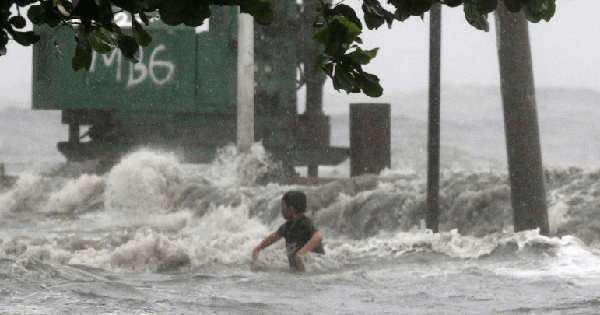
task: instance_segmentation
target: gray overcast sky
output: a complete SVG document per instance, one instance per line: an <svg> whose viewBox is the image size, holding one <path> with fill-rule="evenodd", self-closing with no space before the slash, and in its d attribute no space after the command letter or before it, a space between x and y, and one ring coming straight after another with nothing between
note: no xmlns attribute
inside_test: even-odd
<svg viewBox="0 0 600 315"><path fill-rule="evenodd" d="M535 24L529 24L533 58L535 81L537 86L582 87L600 91L600 19L597 18L600 13L600 0L557 0L557 12L550 22L542 22ZM368 31L362 36L365 50L380 46L378 57L366 69L379 76L386 94L427 89L428 75L428 14L424 20L414 17L402 23L395 22L394 27L390 30L385 26L376 31ZM492 27L489 33L476 30L465 22L462 6L457 8L444 8L442 26L442 84L447 87L465 85L499 86L499 81L495 29L491 20ZM25 107L29 106L31 95L31 82L32 60L31 48L24 48L15 44L9 44L7 55L0 57L0 107L9 106L20 103ZM348 101L374 100L367 97L351 96ZM338 93L329 90L325 93Z"/></svg>

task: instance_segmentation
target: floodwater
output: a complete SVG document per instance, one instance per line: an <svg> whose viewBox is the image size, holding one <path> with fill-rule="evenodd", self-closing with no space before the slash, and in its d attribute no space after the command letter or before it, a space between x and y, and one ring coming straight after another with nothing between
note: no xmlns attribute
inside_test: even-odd
<svg viewBox="0 0 600 315"><path fill-rule="evenodd" d="M434 234L424 228L424 181L419 175L388 172L378 176L343 178L318 187L248 184L262 157L259 145L254 153L247 156L231 155L209 167L199 168L179 164L173 156L144 150L130 155L104 176L83 174L75 177L51 177L41 174L23 173L15 186L0 196L2 213L0 253L1 311L8 314L182 314L211 313L236 314L290 314L295 313L344 314L390 313L395 314L578 314L600 310L600 263L596 213L600 195L599 174L573 170L547 172L550 189L551 237L540 236L537 231L512 233L508 186L505 174L493 172L458 172L443 175L441 233ZM261 252L257 264L251 265L251 253L261 240L283 223L280 213L280 197L289 189L305 190L309 198L309 214L325 238L325 255L308 254L306 273L289 272L282 240Z"/></svg>
<svg viewBox="0 0 600 315"><path fill-rule="evenodd" d="M15 123L31 114L16 110L4 112L2 122L14 129L4 130L0 155L7 163L7 172L19 177L14 187L0 191L0 314L444 314L600 314L600 171L587 167L569 167L594 162L595 147L592 143L576 163L544 167L551 236L540 236L536 230L513 233L510 194L498 124L483 119L443 125L440 227L441 234L434 234L424 228L426 179L422 168L424 124L409 117L396 118L403 123L394 130L392 169L377 175L347 178L348 165L321 169L321 174L339 178L322 186L258 185L261 177L276 168L258 143L249 154L238 155L234 147L223 148L219 159L209 165L181 165L173 154L142 150L130 154L104 175L82 174L75 164L65 168L54 149L55 132L28 138L24 133L18 141L5 135L18 133ZM290 189L306 191L309 199L309 215L324 238L325 255L308 254L306 260L307 272L297 274L288 270L283 240L262 251L256 264L251 263L252 249L284 222L280 214L280 197ZM542 139L548 159L556 164L573 152L565 143L585 140L551 137L571 120L541 112ZM577 126L594 142L597 133L591 123ZM475 139L460 141L463 130L479 130ZM45 119L30 117L28 128L44 127ZM347 127L342 121L342 130L333 130L334 141L340 141Z"/></svg>

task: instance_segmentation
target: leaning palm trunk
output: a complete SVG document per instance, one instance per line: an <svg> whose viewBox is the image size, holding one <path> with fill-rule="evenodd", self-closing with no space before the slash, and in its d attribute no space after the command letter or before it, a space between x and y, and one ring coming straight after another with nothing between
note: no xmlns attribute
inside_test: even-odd
<svg viewBox="0 0 600 315"><path fill-rule="evenodd" d="M533 76L531 53L529 41L527 20L522 12L516 13L509 13L504 4L500 3L495 14L497 35L497 44L499 59L501 83L501 90L503 103L508 162L508 170L510 179L514 226L515 232L539 228L541 234L547 235L549 231L543 175L538 123L535 102L535 90Z"/></svg>

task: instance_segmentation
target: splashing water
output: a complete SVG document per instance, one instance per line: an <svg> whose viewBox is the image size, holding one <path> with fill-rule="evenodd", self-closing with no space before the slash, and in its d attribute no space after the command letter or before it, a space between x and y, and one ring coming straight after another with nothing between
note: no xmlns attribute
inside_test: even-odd
<svg viewBox="0 0 600 315"><path fill-rule="evenodd" d="M258 178L276 169L280 166L271 161L266 151L261 143L254 143L251 147L248 152L240 153L235 145L230 145L220 148L217 152L217 156L213 162L206 176L213 186L220 187L231 187L248 186L254 184Z"/></svg>
<svg viewBox="0 0 600 315"><path fill-rule="evenodd" d="M44 201L39 196L43 196L46 189L45 180L41 175L27 172L21 175L13 188L6 193L0 196L0 212L7 212L11 211L16 212L25 211L29 211Z"/></svg>
<svg viewBox="0 0 600 315"><path fill-rule="evenodd" d="M46 207L40 212L45 213L60 213L64 214L69 213L90 211L90 208L100 209L103 203L102 196L106 182L105 177L96 175L82 174L79 178L71 180L60 190L51 194Z"/></svg>
<svg viewBox="0 0 600 315"><path fill-rule="evenodd" d="M171 211L173 206L172 202L181 191L181 185L185 180L185 172L173 154L159 154L151 151L144 150L130 154L123 158L119 164L112 168L106 180L106 186L104 194L105 209L114 213L125 212L134 215L163 214Z"/></svg>
<svg viewBox="0 0 600 315"><path fill-rule="evenodd" d="M542 313L559 314L564 305L544 296L560 291L562 300L587 311L597 306L594 302L586 302L600 286L600 260L595 252L600 235L595 232L594 210L599 198L598 174L559 170L548 171L547 178L553 230L557 233L550 237L540 236L538 231L511 232L510 203L506 174L498 172L448 172L443 174L440 189L440 234L424 229L425 179L410 171L387 170L380 175L344 178L316 187L252 184L270 167L259 145L258 150L240 155L230 146L214 164L195 167L180 164L173 155L148 151L136 152L126 157L108 173L102 176L85 174L75 178L50 178L34 174L24 175L12 190L0 195L3 208L0 245L0 278L7 301L8 313L36 313L24 307L47 306L41 313L57 313L53 297L73 300L79 313L137 312L140 304L149 305L155 313L201 313L225 307L235 313L286 312L280 305L305 310L299 301L309 300L315 307L307 311L333 313L346 308L352 313L370 314L375 300L380 308L392 313L400 297L410 309L420 313L430 300L443 301L444 305L433 306L436 313L443 313L447 303L456 303L456 309L473 309L472 314L481 314L492 308L511 314L520 312L505 311L507 301L524 305ZM289 189L306 191L309 201L308 214L324 237L325 256L310 254L305 259L307 274L297 276L288 273L284 241L280 241L261 251L255 269L250 268L252 249L284 222L280 214L280 196ZM541 283L540 295L515 300L515 296L526 296L531 283ZM326 304L313 296L330 296Z"/></svg>
<svg viewBox="0 0 600 315"><path fill-rule="evenodd" d="M434 234L424 228L426 188L426 122L397 117L393 119L392 168L378 175L349 178L348 163L319 170L321 174L337 172L344 177L322 186L257 185L273 166L259 145L242 155L232 146L223 149L212 165L185 165L169 154L154 152L127 157L105 176L67 174L72 178L48 177L38 172L24 172L30 165L8 165L9 175L20 174L19 183L0 194L0 314L191 314L220 313L237 314L373 314L577 314L598 312L600 284L600 171L545 168L551 237L541 236L535 231L513 233L509 183L507 178L501 126L486 119L447 121L441 152L440 233ZM279 204L282 193L291 189L305 191L309 198L309 215L325 239L325 256L307 256L307 272L301 275L288 273L283 240L260 252L261 271L253 272L249 265L252 249L282 223ZM541 131L552 129L543 140L545 161L596 169L594 145L579 146L581 138L593 141L598 129L592 124L581 124L581 115L564 116L564 108L579 102L564 102L554 106L553 120L542 123L550 102L540 102ZM53 144L61 139L36 138L28 152L5 151L3 162L24 161L53 154L49 161L64 161ZM565 134L565 121L581 134L573 144ZM343 125L332 123L332 129L349 131L347 117ZM14 129L9 128L2 140L10 145ZM17 136L14 148L27 146L27 140ZM348 146L348 135L338 145ZM66 133L63 129L45 135Z"/></svg>

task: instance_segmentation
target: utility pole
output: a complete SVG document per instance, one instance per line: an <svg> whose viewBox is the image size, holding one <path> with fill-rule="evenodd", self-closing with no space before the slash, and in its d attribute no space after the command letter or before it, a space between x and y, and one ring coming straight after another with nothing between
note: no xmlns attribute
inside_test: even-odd
<svg viewBox="0 0 600 315"><path fill-rule="evenodd" d="M254 142L254 21L252 16L248 14L239 12L238 7L238 36L237 77L237 144L238 152L247 152Z"/></svg>
<svg viewBox="0 0 600 315"><path fill-rule="evenodd" d="M531 52L529 40L527 20L522 12L510 13L500 1L495 14L501 83L501 90L503 105L509 176L510 180L514 227L515 232L539 228L542 235L549 235L549 229L546 205L546 195L544 185L538 122L536 109L534 80L533 76Z"/></svg>
<svg viewBox="0 0 600 315"><path fill-rule="evenodd" d="M440 115L441 63L441 7L440 3L435 3L431 6L430 13L430 20L429 85L429 106L428 129L428 155L427 178L427 204L426 225L427 229L431 229L434 233L438 233L439 192L440 170Z"/></svg>

